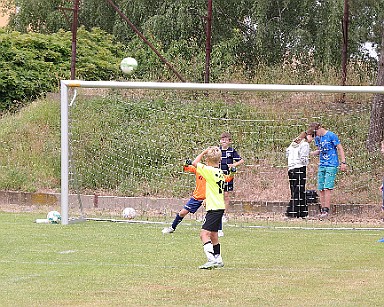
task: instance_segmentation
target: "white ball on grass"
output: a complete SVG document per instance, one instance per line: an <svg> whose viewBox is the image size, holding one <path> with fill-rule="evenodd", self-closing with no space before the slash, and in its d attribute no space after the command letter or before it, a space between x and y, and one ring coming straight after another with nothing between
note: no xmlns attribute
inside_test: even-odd
<svg viewBox="0 0 384 307"><path fill-rule="evenodd" d="M120 64L120 67L123 73L127 74L131 74L137 68L138 64L136 60L137 59L135 59L131 57L127 57L122 60Z"/></svg>
<svg viewBox="0 0 384 307"><path fill-rule="evenodd" d="M47 215L47 217L48 223L55 224L57 224L61 222L61 214L57 211L50 211Z"/></svg>
<svg viewBox="0 0 384 307"><path fill-rule="evenodd" d="M134 208L128 207L123 210L123 217L127 219L133 219L135 218L137 214Z"/></svg>

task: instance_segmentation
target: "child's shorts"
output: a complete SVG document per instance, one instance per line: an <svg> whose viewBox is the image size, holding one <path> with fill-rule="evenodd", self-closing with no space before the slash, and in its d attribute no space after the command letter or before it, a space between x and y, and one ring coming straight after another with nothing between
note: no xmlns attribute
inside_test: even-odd
<svg viewBox="0 0 384 307"><path fill-rule="evenodd" d="M224 214L224 209L220 210L211 210L207 211L205 218L205 220L202 226L202 229L210 231L217 232L220 228L222 220L222 218Z"/></svg>
<svg viewBox="0 0 384 307"><path fill-rule="evenodd" d="M188 210L190 213L194 213L199 209L203 202L203 200L198 200L192 197L184 206L184 209Z"/></svg>
<svg viewBox="0 0 384 307"><path fill-rule="evenodd" d="M320 166L318 172L318 190L321 191L325 189L333 189L335 185L335 181L337 172L338 172L338 168L336 167L330 167Z"/></svg>

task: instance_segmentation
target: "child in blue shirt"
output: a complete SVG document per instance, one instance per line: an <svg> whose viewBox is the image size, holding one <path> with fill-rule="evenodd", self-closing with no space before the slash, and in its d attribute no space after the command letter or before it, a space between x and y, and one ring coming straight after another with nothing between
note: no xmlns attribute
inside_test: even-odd
<svg viewBox="0 0 384 307"><path fill-rule="evenodd" d="M307 134L313 136L317 150L311 152L311 155L319 155L318 179L318 187L320 198L321 207L320 218L327 218L329 213L331 200L331 195L334 188L336 176L339 167L341 171L345 171L347 168L346 160L344 150L336 134L326 129L319 123L314 122L308 127Z"/></svg>

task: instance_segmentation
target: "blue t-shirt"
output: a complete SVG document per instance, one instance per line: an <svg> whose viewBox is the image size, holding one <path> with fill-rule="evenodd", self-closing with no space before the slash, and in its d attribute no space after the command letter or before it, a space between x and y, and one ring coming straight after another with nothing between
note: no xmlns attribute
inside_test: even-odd
<svg viewBox="0 0 384 307"><path fill-rule="evenodd" d="M320 156L319 154L320 159L319 166L332 167L338 167L339 165L339 161L338 157L337 146L340 142L336 134L330 131L328 131L322 136L316 136L315 140L315 144L318 148L320 151Z"/></svg>

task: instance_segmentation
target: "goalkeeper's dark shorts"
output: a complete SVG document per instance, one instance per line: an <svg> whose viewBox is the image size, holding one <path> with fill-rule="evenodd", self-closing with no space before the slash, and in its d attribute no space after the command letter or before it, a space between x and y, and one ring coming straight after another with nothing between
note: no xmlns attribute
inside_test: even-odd
<svg viewBox="0 0 384 307"><path fill-rule="evenodd" d="M220 229L222 218L224 213L224 209L220 209L222 210L211 210L207 211L204 222L202 226L202 229L209 231L216 232Z"/></svg>

